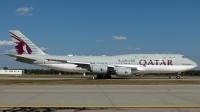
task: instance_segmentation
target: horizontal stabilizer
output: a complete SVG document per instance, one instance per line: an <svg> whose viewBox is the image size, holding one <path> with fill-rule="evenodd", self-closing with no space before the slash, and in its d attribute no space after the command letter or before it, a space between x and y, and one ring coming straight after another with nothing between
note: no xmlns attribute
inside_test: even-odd
<svg viewBox="0 0 200 112"><path fill-rule="evenodd" d="M23 57L22 55L18 56L20 55L7 54L6 54L5 55L12 57L14 60L22 62L30 63L31 64L35 61L37 60L29 58Z"/></svg>

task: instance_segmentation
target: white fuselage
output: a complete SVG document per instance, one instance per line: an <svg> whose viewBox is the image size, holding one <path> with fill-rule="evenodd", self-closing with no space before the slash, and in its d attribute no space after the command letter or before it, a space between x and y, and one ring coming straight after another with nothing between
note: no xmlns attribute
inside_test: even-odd
<svg viewBox="0 0 200 112"><path fill-rule="evenodd" d="M83 56L71 56L59 57L54 56L46 57L45 58L55 59L68 60L76 62L85 62L100 65L106 65L109 67L124 67L137 68L137 73L145 74L150 73L169 73L182 72L190 70L196 67L197 65L196 63L192 61L187 58L183 57L183 55L177 55L171 54L173 55L167 54L163 54L162 57L160 55L154 54L134 54L133 55L129 55L109 56ZM38 63L34 63L37 65L54 69L62 71L70 72L74 72L85 73L90 71L80 67L76 67L78 66L77 64L63 63L55 61L46 61L45 59L45 63L42 62Z"/></svg>

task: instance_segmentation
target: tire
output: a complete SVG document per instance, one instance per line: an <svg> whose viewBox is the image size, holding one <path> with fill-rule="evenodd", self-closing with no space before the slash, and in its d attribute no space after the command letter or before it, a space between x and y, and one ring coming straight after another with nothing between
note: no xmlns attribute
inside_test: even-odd
<svg viewBox="0 0 200 112"><path fill-rule="evenodd" d="M180 76L177 76L176 79L180 79Z"/></svg>
<svg viewBox="0 0 200 112"><path fill-rule="evenodd" d="M100 78L98 74L96 77L98 80Z"/></svg>
<svg viewBox="0 0 200 112"><path fill-rule="evenodd" d="M107 78L111 79L111 75Z"/></svg>

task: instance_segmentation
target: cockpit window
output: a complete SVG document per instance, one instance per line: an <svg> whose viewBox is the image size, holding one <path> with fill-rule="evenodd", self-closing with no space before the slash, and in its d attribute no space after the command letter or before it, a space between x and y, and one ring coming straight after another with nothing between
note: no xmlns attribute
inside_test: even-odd
<svg viewBox="0 0 200 112"><path fill-rule="evenodd" d="M182 58L186 58L186 56L182 56Z"/></svg>

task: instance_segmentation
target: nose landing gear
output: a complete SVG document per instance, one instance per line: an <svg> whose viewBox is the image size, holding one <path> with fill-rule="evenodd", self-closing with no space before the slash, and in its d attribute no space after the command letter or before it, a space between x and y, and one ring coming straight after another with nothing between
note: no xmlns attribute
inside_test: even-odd
<svg viewBox="0 0 200 112"><path fill-rule="evenodd" d="M179 74L178 76L177 74L176 79L180 79L181 78Z"/></svg>
<svg viewBox="0 0 200 112"><path fill-rule="evenodd" d="M180 79L181 78L180 73L181 75L181 72L177 72L179 73L177 74L176 79Z"/></svg>

